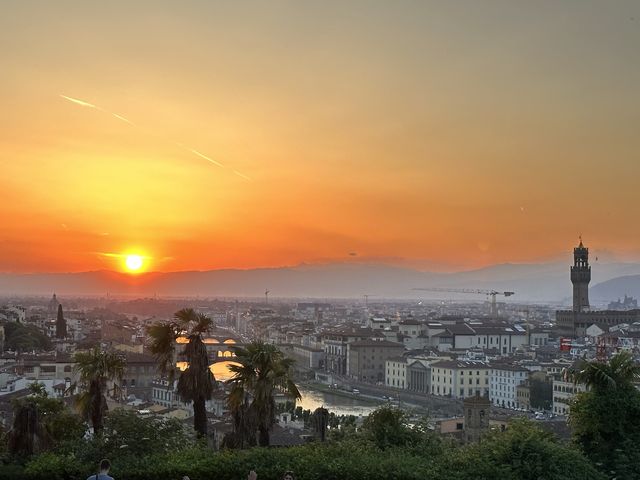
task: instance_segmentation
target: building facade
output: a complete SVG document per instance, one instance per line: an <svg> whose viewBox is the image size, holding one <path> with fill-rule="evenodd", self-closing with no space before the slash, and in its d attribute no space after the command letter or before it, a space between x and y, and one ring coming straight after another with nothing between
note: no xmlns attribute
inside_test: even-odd
<svg viewBox="0 0 640 480"><path fill-rule="evenodd" d="M391 358L400 356L404 351L404 346L398 343L385 340L378 341L374 340L364 340L362 341L354 342L348 345L347 374L352 377L360 381L371 382L376 383L385 381L385 375L386 361Z"/></svg>
<svg viewBox="0 0 640 480"><path fill-rule="evenodd" d="M570 404L576 394L587 391L585 384L575 384L571 381L567 381L563 379L553 379L553 413L559 415L568 415L570 411Z"/></svg>
<svg viewBox="0 0 640 480"><path fill-rule="evenodd" d="M489 397L489 388L490 368L485 362L477 361L458 361L446 360L437 362L431 363L431 395L447 396L453 398L466 398L478 395Z"/></svg>
<svg viewBox="0 0 640 480"><path fill-rule="evenodd" d="M489 396L493 405L508 408L526 408L519 404L517 393L517 387L524 383L528 378L529 372L527 369L513 365L493 365L491 369L490 378L490 391Z"/></svg>

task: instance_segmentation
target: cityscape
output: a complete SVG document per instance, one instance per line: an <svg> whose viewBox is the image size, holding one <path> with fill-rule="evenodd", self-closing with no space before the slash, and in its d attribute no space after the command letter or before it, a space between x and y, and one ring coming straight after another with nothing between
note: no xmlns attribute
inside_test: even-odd
<svg viewBox="0 0 640 480"><path fill-rule="evenodd" d="M36 2L30 0L0 5L0 43L3 49L0 139L0 480L240 479L257 480L640 479L640 229L632 214L638 202L638 146L640 7L637 3L460 1L230 2Z"/></svg>

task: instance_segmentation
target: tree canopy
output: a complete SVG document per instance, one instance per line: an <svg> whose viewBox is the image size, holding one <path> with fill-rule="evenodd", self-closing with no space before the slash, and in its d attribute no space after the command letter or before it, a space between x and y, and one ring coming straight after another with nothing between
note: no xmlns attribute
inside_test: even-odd
<svg viewBox="0 0 640 480"><path fill-rule="evenodd" d="M640 376L640 368L634 361L631 355L626 352L621 352L611 358L609 362L588 362L578 371L574 373L574 381L584 383L590 389L586 392L578 394L571 407L569 421L573 431L573 438L589 459L603 471L617 478L623 478L631 480L640 479L640 452L637 447L640 443L640 392L633 386Z"/></svg>

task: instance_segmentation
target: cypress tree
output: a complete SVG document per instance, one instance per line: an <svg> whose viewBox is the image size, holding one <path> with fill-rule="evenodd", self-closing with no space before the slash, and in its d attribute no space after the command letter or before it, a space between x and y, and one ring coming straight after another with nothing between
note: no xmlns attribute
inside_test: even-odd
<svg viewBox="0 0 640 480"><path fill-rule="evenodd" d="M62 306L60 303L58 306L56 325L56 338L60 339L64 339L67 335L67 331L66 320L64 319Z"/></svg>

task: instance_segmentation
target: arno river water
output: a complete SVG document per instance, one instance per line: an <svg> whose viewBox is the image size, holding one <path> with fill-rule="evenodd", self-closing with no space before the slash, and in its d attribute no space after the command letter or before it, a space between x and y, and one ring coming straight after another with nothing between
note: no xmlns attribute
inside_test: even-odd
<svg viewBox="0 0 640 480"><path fill-rule="evenodd" d="M302 399L295 404L313 412L317 408L323 406L331 412L333 412L337 415L345 415L366 416L377 407L381 403L375 403L362 399L326 392L312 390L305 386L300 388Z"/></svg>

